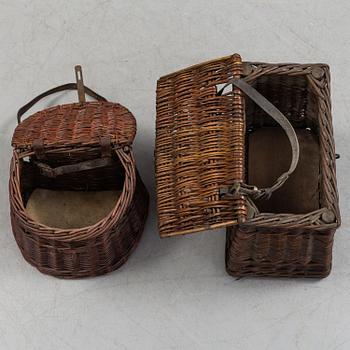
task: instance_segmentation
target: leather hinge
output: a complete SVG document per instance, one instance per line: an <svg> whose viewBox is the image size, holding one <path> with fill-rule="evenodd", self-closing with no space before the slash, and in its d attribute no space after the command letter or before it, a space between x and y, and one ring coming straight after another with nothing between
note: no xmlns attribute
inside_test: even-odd
<svg viewBox="0 0 350 350"><path fill-rule="evenodd" d="M100 138L101 152L101 156L102 158L107 157L111 157L111 138L108 134L108 136L104 136Z"/></svg>
<svg viewBox="0 0 350 350"><path fill-rule="evenodd" d="M39 162L35 162L41 173L42 174L50 178L55 178L62 175L79 172L109 166L113 164L113 161L111 157L103 157L105 158L100 158L87 161L80 162L75 164L66 165L53 168L46 164Z"/></svg>
<svg viewBox="0 0 350 350"><path fill-rule="evenodd" d="M42 139L35 139L33 142L32 147L35 155L38 160L43 160L45 157L44 144Z"/></svg>

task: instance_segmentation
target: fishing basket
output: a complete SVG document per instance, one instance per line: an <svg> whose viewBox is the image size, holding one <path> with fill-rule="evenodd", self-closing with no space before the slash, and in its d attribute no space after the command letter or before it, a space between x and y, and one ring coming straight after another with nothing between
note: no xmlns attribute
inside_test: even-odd
<svg viewBox="0 0 350 350"><path fill-rule="evenodd" d="M275 64L255 62L243 62L238 54L226 57L196 65L162 77L158 80L157 92L156 146L155 155L157 192L158 222L161 237L165 237L191 233L223 227L227 227L226 252L226 268L228 273L236 277L251 276L326 277L331 270L333 237L336 229L340 224L340 219L335 171L335 152L331 113L329 67L325 64Z"/></svg>
<svg viewBox="0 0 350 350"><path fill-rule="evenodd" d="M132 114L120 104L110 102L90 89L84 86L81 67L76 66L76 82L63 85L50 90L35 98L18 111L18 125L15 130L12 141L13 151L9 185L11 220L14 236L25 259L43 273L63 278L74 278L100 275L117 269L127 260L139 241L144 227L148 209L148 193L137 171L132 146L136 131L136 122ZM78 90L79 102L56 106L39 111L22 121L22 115L37 102L48 95L67 90ZM97 101L86 102L85 93Z"/></svg>

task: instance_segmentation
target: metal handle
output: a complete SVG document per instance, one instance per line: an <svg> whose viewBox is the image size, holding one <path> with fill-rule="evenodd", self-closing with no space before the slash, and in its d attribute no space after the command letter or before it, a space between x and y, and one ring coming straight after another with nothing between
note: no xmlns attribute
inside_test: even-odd
<svg viewBox="0 0 350 350"><path fill-rule="evenodd" d="M67 90L78 90L79 102L85 102L85 94L86 94L95 99L99 101L107 101L107 99L85 86L84 87L81 71L81 66L76 66L75 68L77 83L70 83L58 86L47 91L39 95L26 104L18 110L17 115L17 120L19 124L24 113L25 113L34 105L39 101L45 97L55 93ZM80 75L78 80L78 74Z"/></svg>
<svg viewBox="0 0 350 350"><path fill-rule="evenodd" d="M254 186L239 183L235 183L231 188L231 192L251 195L255 198L269 198L273 192L281 187L295 170L299 160L299 144L297 136L293 127L287 118L277 108L255 89L245 81L242 79L231 79L218 93L218 95L227 95L222 93L227 86L232 84L240 89L282 127L286 134L290 142L292 150L292 158L289 170L282 174L275 182L271 187L259 189Z"/></svg>
<svg viewBox="0 0 350 350"><path fill-rule="evenodd" d="M83 80L82 69L80 65L76 65L78 66L75 66L75 73L77 86L78 98L80 103L82 103L86 102L85 95L85 90Z"/></svg>

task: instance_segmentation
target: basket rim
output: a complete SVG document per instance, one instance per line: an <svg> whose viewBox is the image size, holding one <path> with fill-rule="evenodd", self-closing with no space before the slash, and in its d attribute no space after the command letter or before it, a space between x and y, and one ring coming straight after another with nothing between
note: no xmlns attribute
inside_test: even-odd
<svg viewBox="0 0 350 350"><path fill-rule="evenodd" d="M317 99L318 106L322 103L323 107L323 122L325 130L328 126L329 130L327 133L321 132L318 137L320 144L327 145L328 154L332 161L324 161L325 153L320 150L320 171L324 173L329 172L329 176L322 176L320 181L325 186L332 187L333 201L327 196L325 199L326 205L314 211L303 214L283 213L280 214L260 212L256 217L247 220L239 224L239 226L253 226L265 228L279 228L286 229L301 228L316 230L326 230L338 228L341 224L341 219L339 207L339 198L335 173L335 158L334 138L332 124L332 116L330 104L330 69L329 65L324 63L302 64L291 64L293 63L280 64L274 69L270 69L277 65L273 63L251 62L245 62L254 66L254 70L246 78L247 82L252 83L262 76L275 75L277 70L279 75L305 76L308 81L311 90ZM334 222L329 223L322 221L322 215L329 213L334 214ZM321 93L321 86L323 82L325 91ZM322 117L318 115L319 121ZM334 172L330 171L334 167Z"/></svg>
<svg viewBox="0 0 350 350"><path fill-rule="evenodd" d="M202 62L191 65L187 67L181 68L171 73L166 74L160 77L157 81L160 81L174 77L180 74L186 73L205 65L215 63L219 63L223 61L232 59L237 54L233 52L233 54L220 57L214 59L210 59ZM243 66L250 65L260 65L286 67L286 68L291 67L295 67L297 66L303 69L312 66L317 66L321 68L329 68L329 64L317 62L311 63L303 63L291 62L287 63L277 62L252 61L248 60L246 61L242 60ZM243 70L243 75L247 75Z"/></svg>
<svg viewBox="0 0 350 350"><path fill-rule="evenodd" d="M79 242L97 237L101 235L108 234L117 223L122 220L129 207L135 192L136 177L136 173L134 165L134 158L131 150L126 150L115 147L114 151L118 157L125 171L125 178L122 191L112 211L106 216L95 224L81 228L73 229L65 229L53 228L34 221L28 214L24 205L22 195L20 189L20 175L19 162L24 156L19 154L15 149L11 161L11 168L9 192L10 196L10 204L14 214L15 219L22 221L22 225L26 226L31 235L48 239L65 242Z"/></svg>

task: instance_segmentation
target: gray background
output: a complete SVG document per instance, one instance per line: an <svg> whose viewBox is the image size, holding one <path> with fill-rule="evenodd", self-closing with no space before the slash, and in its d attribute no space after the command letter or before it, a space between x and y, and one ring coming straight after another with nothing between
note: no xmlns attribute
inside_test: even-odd
<svg viewBox="0 0 350 350"><path fill-rule="evenodd" d="M349 107L350 1L225 1L31 1L1 0L0 5L0 73L1 108L0 129L0 182L0 349L262 349L350 349L350 250L348 209L349 205ZM335 237L333 273L325 280L253 279L235 280L227 275L224 268L224 230L162 240L158 236L155 217L153 155L155 127L155 96L156 80L162 75L193 64L233 53L238 51L244 59L273 62L325 62L331 65L333 111L337 152L341 154L337 169L343 222ZM118 101L128 107L137 118L138 128L135 149L138 166L152 196L152 204L146 230L138 248L121 270L99 278L65 281L42 275L24 261L12 236L10 225L7 182L11 152L10 139L16 125L15 116L17 108L45 89L74 80L73 66L78 63L83 65L86 84L111 100ZM37 110L46 106L76 100L75 93L47 99L32 110Z"/></svg>

